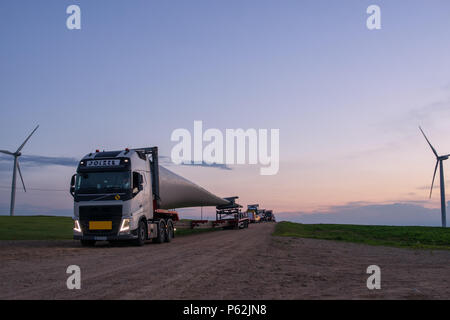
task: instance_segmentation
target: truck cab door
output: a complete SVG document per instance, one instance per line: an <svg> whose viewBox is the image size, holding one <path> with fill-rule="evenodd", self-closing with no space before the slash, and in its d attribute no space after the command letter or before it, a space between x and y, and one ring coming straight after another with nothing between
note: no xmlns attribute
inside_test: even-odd
<svg viewBox="0 0 450 320"><path fill-rule="evenodd" d="M153 218L151 208L152 210L151 199L151 183L149 178L149 174L148 172L144 172L142 173L143 181L143 189L141 193L142 193L142 202L144 210L145 216L146 214L147 219L149 219Z"/></svg>
<svg viewBox="0 0 450 320"><path fill-rule="evenodd" d="M132 208L132 212L135 212L144 206L143 201L144 181L142 174L136 171L135 170L132 174L133 186L132 191L133 195Z"/></svg>

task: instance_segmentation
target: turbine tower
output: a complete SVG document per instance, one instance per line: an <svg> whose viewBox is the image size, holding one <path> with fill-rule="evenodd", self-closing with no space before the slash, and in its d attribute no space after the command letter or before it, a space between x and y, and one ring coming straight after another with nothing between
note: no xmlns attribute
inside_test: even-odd
<svg viewBox="0 0 450 320"><path fill-rule="evenodd" d="M22 155L21 152L22 149L33 134L38 129L39 125L38 125L25 140L19 147L16 151L17 152L12 152L5 150L0 150L0 153L3 153L8 155L12 155L14 158L13 175L12 179L11 196L10 212L10 216L14 215L15 200L16 186L16 172L18 171L21 179L24 190L26 193L26 190L19 163L19 159L18 158Z"/></svg>
<svg viewBox="0 0 450 320"><path fill-rule="evenodd" d="M446 227L446 213L445 190L445 185L444 176L443 161L448 159L450 155L450 154L439 156L437 152L428 139L423 131L421 127L419 127L420 130L424 136L432 151L436 157L436 163L433 176L431 188L430 193L430 199L432 194L434 182L438 166L439 164L440 174L440 185L441 205L441 211L442 227Z"/></svg>

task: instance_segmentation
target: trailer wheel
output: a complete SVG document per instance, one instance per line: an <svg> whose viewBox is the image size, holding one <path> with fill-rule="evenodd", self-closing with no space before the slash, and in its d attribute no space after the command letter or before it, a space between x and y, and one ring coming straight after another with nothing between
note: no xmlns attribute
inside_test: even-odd
<svg viewBox="0 0 450 320"><path fill-rule="evenodd" d="M146 236L146 225L144 220L140 220L138 228L138 237L135 241L135 245L139 246L143 246L145 244Z"/></svg>
<svg viewBox="0 0 450 320"><path fill-rule="evenodd" d="M166 242L171 242L171 241L174 236L174 229L172 220L169 219L167 222L167 226L165 236L166 236L165 239Z"/></svg>
<svg viewBox="0 0 450 320"><path fill-rule="evenodd" d="M81 245L85 247L91 247L95 246L96 241L94 240L80 240Z"/></svg>
<svg viewBox="0 0 450 320"><path fill-rule="evenodd" d="M166 230L164 221L162 220L160 220L157 227L157 237L152 239L153 242L156 243L162 243L164 242L166 237L165 234L166 233L165 230Z"/></svg>

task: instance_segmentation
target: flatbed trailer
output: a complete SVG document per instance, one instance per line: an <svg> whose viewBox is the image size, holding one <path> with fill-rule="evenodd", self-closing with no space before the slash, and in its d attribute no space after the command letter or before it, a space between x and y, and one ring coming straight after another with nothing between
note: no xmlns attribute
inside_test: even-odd
<svg viewBox="0 0 450 320"><path fill-rule="evenodd" d="M191 229L198 228L229 228L234 227L235 223L234 219L223 219L219 220L193 220L191 221L189 226Z"/></svg>
<svg viewBox="0 0 450 320"><path fill-rule="evenodd" d="M250 220L246 212L241 211L242 206L236 203L237 196L233 197L224 198L230 202L230 203L226 205L222 205L216 206L216 222L215 220L216 225L223 225L223 228L229 228L238 229L247 228L250 223Z"/></svg>
<svg viewBox="0 0 450 320"><path fill-rule="evenodd" d="M236 203L237 196L233 197L223 198L229 202L229 204L216 206L216 220L190 220L190 228L213 228L236 229L249 228L250 220L246 212L241 211L242 206Z"/></svg>

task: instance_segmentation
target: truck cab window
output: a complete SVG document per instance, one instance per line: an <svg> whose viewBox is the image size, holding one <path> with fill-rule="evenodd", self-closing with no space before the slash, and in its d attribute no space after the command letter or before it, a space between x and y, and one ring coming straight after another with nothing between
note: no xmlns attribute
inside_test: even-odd
<svg viewBox="0 0 450 320"><path fill-rule="evenodd" d="M120 192L124 192L131 188L130 181L130 176L129 172L90 172L86 173L78 174L76 180L75 186L75 190L80 193L99 193Z"/></svg>
<svg viewBox="0 0 450 320"><path fill-rule="evenodd" d="M137 194L138 192L142 190L143 186L143 176L138 172L133 172L133 194Z"/></svg>

